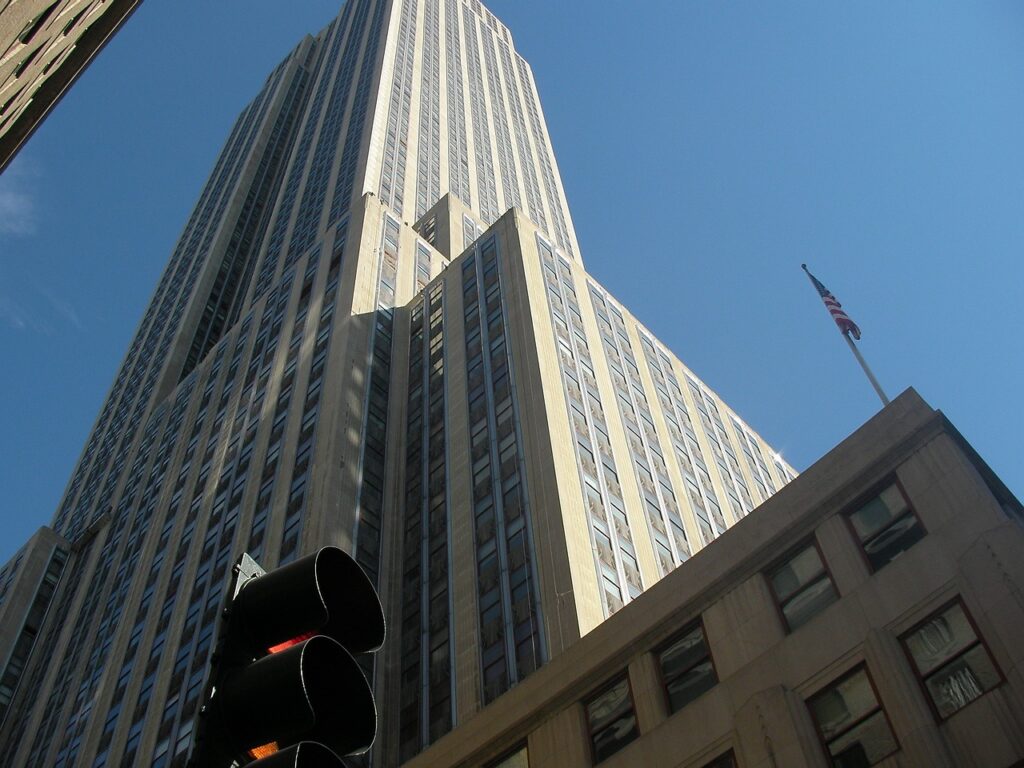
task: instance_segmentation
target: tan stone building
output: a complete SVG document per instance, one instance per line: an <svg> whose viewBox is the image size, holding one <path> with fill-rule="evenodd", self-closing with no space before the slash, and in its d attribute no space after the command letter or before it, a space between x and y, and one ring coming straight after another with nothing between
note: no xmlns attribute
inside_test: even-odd
<svg viewBox="0 0 1024 768"><path fill-rule="evenodd" d="M4 169L18 150L94 57L135 9L141 0L0 0L0 172Z"/></svg>
<svg viewBox="0 0 1024 768"><path fill-rule="evenodd" d="M1021 506L948 421L908 390L754 513L531 676L408 763L405 768L585 768L589 766L663 768L789 768L843 766L1007 768L1024 764L1024 520Z"/></svg>
<svg viewBox="0 0 1024 768"><path fill-rule="evenodd" d="M0 570L0 658L4 661L0 675L0 719L5 715L30 654L69 556L68 543L48 528L41 528Z"/></svg>
<svg viewBox="0 0 1024 768"><path fill-rule="evenodd" d="M385 481L397 494L384 504L404 525L383 566L382 596L389 611L391 639L384 651L384 726L379 747L384 766L394 764L445 731L448 716L458 723L528 676L717 538L795 475L794 471L573 259L558 248L522 212L513 209L485 231L465 206L448 196L415 226L441 252L459 254L397 315L397 327L409 321L408 376L392 389L409 393L403 418L405 462L397 462Z"/></svg>

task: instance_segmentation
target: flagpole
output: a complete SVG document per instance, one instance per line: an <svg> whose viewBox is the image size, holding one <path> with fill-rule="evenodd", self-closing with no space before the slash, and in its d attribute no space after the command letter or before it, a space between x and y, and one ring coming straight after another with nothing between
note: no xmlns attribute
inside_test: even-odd
<svg viewBox="0 0 1024 768"><path fill-rule="evenodd" d="M877 380L848 332L842 334L859 364L862 368L884 406L889 405L890 401Z"/></svg>
<svg viewBox="0 0 1024 768"><path fill-rule="evenodd" d="M860 331L850 318L846 315L838 301L819 280L812 275L805 264L800 265L825 304L826 308L839 328L850 349L884 406L889 405L890 401L855 344L852 336L860 337Z"/></svg>

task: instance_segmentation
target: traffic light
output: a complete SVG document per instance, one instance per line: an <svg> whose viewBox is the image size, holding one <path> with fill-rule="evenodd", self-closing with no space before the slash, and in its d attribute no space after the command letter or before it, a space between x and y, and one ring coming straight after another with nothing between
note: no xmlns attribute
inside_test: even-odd
<svg viewBox="0 0 1024 768"><path fill-rule="evenodd" d="M209 694L200 719L196 748L190 764L198 768L228 768L234 764L255 768L334 768L346 765L339 757L367 752L376 734L377 720L372 691L355 657L381 648L385 633L382 607L371 582L356 562L339 549L329 547L267 573L245 554L235 567L235 583L228 599L212 665Z"/></svg>

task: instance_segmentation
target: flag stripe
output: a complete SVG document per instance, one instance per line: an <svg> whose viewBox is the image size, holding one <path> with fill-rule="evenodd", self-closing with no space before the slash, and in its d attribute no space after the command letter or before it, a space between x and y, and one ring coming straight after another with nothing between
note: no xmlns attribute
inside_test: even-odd
<svg viewBox="0 0 1024 768"><path fill-rule="evenodd" d="M807 270L806 265L801 265L804 269L839 329L842 334L851 335L858 341L861 337L861 331L843 309L841 304L829 290L813 275Z"/></svg>

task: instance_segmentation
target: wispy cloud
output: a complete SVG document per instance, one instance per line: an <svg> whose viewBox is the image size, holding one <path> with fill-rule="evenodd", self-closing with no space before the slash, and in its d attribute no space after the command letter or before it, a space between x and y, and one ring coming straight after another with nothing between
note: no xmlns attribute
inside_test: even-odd
<svg viewBox="0 0 1024 768"><path fill-rule="evenodd" d="M83 326L74 309L69 305L62 309L53 304L53 309L49 310L40 295L30 291L18 293L19 299L15 299L8 293L0 294L0 328L4 327L16 333L27 332L47 336L55 336L69 324L76 330L82 330ZM60 322L54 315L60 315ZM48 295L45 300L51 300Z"/></svg>
<svg viewBox="0 0 1024 768"><path fill-rule="evenodd" d="M81 330L83 325L79 316L73 305L69 302L57 296L49 290L43 289L39 290L45 297L56 312L67 320L76 329Z"/></svg>
<svg viewBox="0 0 1024 768"><path fill-rule="evenodd" d="M34 195L34 180L38 174L31 162L19 157L0 175L0 235L27 236L35 234L37 226L37 214Z"/></svg>
<svg viewBox="0 0 1024 768"><path fill-rule="evenodd" d="M41 175L38 164L23 153L0 176L0 328L20 332L28 332L50 336L69 329L84 331L84 324L74 304L63 296L64 292L59 289L60 280L46 280L37 269L37 264L23 252L35 248L34 243L22 243L7 249L2 247L6 238L32 236L38 228L37 181Z"/></svg>
<svg viewBox="0 0 1024 768"><path fill-rule="evenodd" d="M0 320L8 326L17 330L24 330L28 328L29 324L29 318L22 308L8 296L0 296Z"/></svg>
<svg viewBox="0 0 1024 768"><path fill-rule="evenodd" d="M26 285L26 289L16 294L20 297L16 300L10 292L0 293L0 327L4 326L16 332L32 332L48 336L52 336L70 327L77 331L84 330L84 323L73 305L50 290L37 287L33 290ZM30 286L33 281L30 279L26 281ZM0 283L8 283L10 280L2 280ZM3 287L10 289L10 285Z"/></svg>

